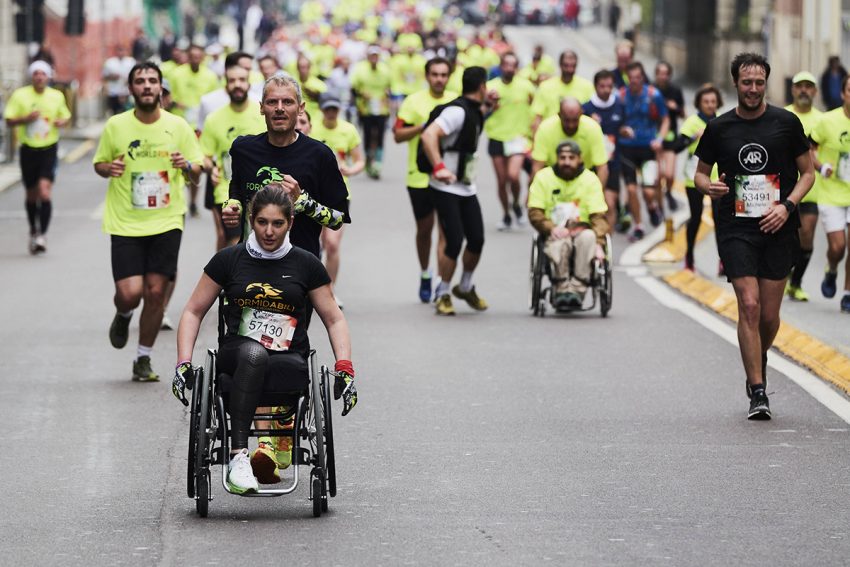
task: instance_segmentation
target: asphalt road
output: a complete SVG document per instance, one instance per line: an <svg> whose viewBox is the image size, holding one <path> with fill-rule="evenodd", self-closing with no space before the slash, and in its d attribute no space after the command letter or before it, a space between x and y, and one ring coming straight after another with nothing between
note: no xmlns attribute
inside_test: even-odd
<svg viewBox="0 0 850 567"><path fill-rule="evenodd" d="M198 519L185 492L186 411L170 394L170 371L175 361L175 332L161 333L152 360L164 379L159 385L130 382L137 326L134 318L129 346L121 352L111 348L106 334L113 313L108 237L100 233L98 212L106 188L86 158L60 168L48 254L34 258L27 255L21 187L0 194L0 264L4 278L0 343L4 371L0 386L0 451L5 486L0 499L3 564L132 565L330 564L335 565L532 565L543 564L845 565L850 547L848 494L848 423L774 368L770 369L774 421L749 423L738 349L726 339L732 327L715 319L720 335L653 290L652 278L640 266L616 271L614 308L606 320L597 313L537 319L526 308L530 229L497 233L499 213L486 158L479 169L487 240L475 284L492 308L477 314L460 304L455 319L436 318L432 307L418 303L413 220L403 182L405 150L388 141L385 175L379 182L353 178L352 225L346 229L339 291L352 332L360 402L351 415L335 420L339 493L322 519L312 519L306 488L279 499L244 499L228 495L215 483L209 519ZM177 288L169 313L175 321L214 246L210 216L187 220ZM197 363L215 339L214 318L208 316L195 355ZM328 361L328 347L320 325L313 325L313 343ZM619 235L614 242L619 258L628 245Z"/></svg>

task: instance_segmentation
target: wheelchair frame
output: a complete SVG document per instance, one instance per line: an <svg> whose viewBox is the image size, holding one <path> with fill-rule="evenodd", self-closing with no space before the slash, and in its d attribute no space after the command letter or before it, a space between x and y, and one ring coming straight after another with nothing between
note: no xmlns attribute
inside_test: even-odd
<svg viewBox="0 0 850 567"><path fill-rule="evenodd" d="M309 499L313 505L313 514L316 518L328 510L328 498L337 494L331 409L330 372L324 365L318 373L315 350L311 350L308 361L309 384L307 390L288 394L265 393L261 395L260 406L280 405L282 399L294 406L294 422L292 428L274 429L249 429L249 437L288 436L292 438L292 481L286 488L262 488L255 492L238 495L249 497L276 497L295 492L299 482L300 465L311 466ZM225 491L234 494L227 485L227 467L230 453L229 420L216 369L217 350L208 349L205 366L195 368L195 382L192 392L190 408L190 428L187 471L187 495L196 500L196 510L199 516L206 517L212 496L211 465L222 466L222 485ZM254 420L276 421L282 418L280 414L254 414Z"/></svg>
<svg viewBox="0 0 850 567"><path fill-rule="evenodd" d="M565 313L591 311L599 304L602 317L606 317L611 308L613 295L612 250L612 238L606 234L605 257L602 261L594 258L592 262L591 278L590 285L592 302L587 306L586 295L584 303L581 308L571 309L557 309L553 302L554 296L553 289L551 261L544 251L546 239L539 234L535 234L532 239L529 281L530 285L529 302L529 308L535 317L545 317L548 304L559 313ZM549 283L545 285L544 279Z"/></svg>

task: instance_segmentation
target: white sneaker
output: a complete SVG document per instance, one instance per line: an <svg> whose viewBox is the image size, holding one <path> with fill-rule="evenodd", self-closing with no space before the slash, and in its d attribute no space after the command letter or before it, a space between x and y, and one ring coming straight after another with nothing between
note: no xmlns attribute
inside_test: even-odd
<svg viewBox="0 0 850 567"><path fill-rule="evenodd" d="M254 476L247 448L243 448L239 453L232 455L228 467L228 474L227 479L228 487L234 492L241 494L248 492L253 492L259 489L258 481Z"/></svg>
<svg viewBox="0 0 850 567"><path fill-rule="evenodd" d="M161 330L173 330L174 326L172 322L168 316L164 314L162 319L161 326Z"/></svg>
<svg viewBox="0 0 850 567"><path fill-rule="evenodd" d="M34 237L34 245L35 253L42 253L46 252L46 239L44 235L39 234Z"/></svg>
<svg viewBox="0 0 850 567"><path fill-rule="evenodd" d="M36 242L37 235L30 235L29 240L28 246L28 250L30 254L34 255L37 253L37 249Z"/></svg>

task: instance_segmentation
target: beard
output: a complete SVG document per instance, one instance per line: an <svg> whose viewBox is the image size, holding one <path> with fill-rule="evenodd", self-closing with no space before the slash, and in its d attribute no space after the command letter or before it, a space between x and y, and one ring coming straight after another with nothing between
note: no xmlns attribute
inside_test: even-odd
<svg viewBox="0 0 850 567"><path fill-rule="evenodd" d="M240 104L244 103L247 99L248 95L247 91L242 90L238 89L228 93L231 103L236 104Z"/></svg>
<svg viewBox="0 0 850 567"><path fill-rule="evenodd" d="M133 93L134 104L137 108L145 112L151 112L157 108L160 104L161 95L157 95L154 100L150 103L142 102L140 97L134 94Z"/></svg>
<svg viewBox="0 0 850 567"><path fill-rule="evenodd" d="M560 167L556 165L553 169L555 173L558 177L567 181L570 181L576 178L578 174L578 170L572 168Z"/></svg>
<svg viewBox="0 0 850 567"><path fill-rule="evenodd" d="M763 105L764 101L764 95L761 95L755 104L751 104L746 96L739 98L739 104L744 108L752 111L757 110Z"/></svg>

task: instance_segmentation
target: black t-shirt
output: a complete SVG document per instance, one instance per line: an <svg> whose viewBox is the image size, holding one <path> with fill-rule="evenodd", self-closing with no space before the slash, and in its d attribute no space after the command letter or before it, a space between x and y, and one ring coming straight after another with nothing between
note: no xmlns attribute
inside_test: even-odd
<svg viewBox="0 0 850 567"><path fill-rule="evenodd" d="M726 174L725 181L730 191L719 200L716 229L721 239L727 234L742 235L760 233L759 218L737 217L735 211L736 177L740 180L749 175L779 175L780 203L791 193L799 177L796 158L808 151L809 146L799 119L789 111L768 104L765 112L757 118L748 120L739 117L734 109L709 122L695 152L699 159L708 164L718 163L718 175ZM779 234L799 228L799 216L796 211L781 228Z"/></svg>
<svg viewBox="0 0 850 567"><path fill-rule="evenodd" d="M295 142L285 147L274 146L268 141L267 132L256 135L238 137L231 146L232 170L229 193L230 199L238 199L243 205L243 235L248 231L248 205L254 194L271 181L281 181L284 174L291 175L308 194L318 203L344 213L346 223L350 222L348 211L348 193L338 167L335 155L328 146L301 133ZM318 257L320 253L319 238L323 227L307 216L298 214L289 235L292 244L309 251Z"/></svg>
<svg viewBox="0 0 850 567"><path fill-rule="evenodd" d="M682 90L676 85L672 83L668 83L667 87L662 88L656 84L655 86L664 97L666 101L675 101L677 105L677 110L674 111L668 108L668 115L670 118L670 122L669 131L675 135L678 134L678 121L680 113L684 107L684 100Z"/></svg>
<svg viewBox="0 0 850 567"><path fill-rule="evenodd" d="M306 356L310 349L306 326L307 320L308 292L327 284L331 281L321 261L315 256L304 250L294 247L280 260L270 260L254 258L246 251L244 242L217 252L205 267L204 272L223 289L228 302L224 307L224 316L227 328L224 339L246 333L271 350L282 350L278 348L271 348L273 340L278 342L276 346L285 345L290 338L288 349Z"/></svg>

